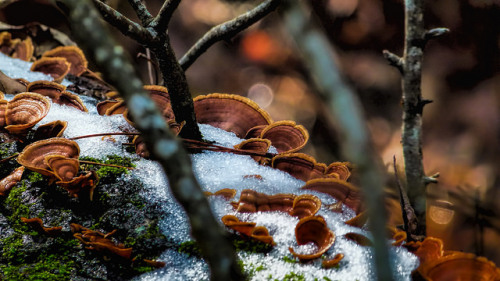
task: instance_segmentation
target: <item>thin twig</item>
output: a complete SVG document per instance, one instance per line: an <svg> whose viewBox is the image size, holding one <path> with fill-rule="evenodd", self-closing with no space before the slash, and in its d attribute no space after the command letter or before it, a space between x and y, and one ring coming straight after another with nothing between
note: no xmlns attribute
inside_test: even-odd
<svg viewBox="0 0 500 281"><path fill-rule="evenodd" d="M375 269L378 280L388 281L393 280L392 271L393 263L389 258L386 240L386 216L384 196L382 185L381 168L377 163L373 150L369 142L369 138L360 103L353 92L342 80L337 64L332 55L333 51L327 39L313 23L300 0L288 0L288 6L284 11L285 24L304 58L304 62L308 67L316 87L330 109L331 113L328 117L331 122L336 122L342 130L342 150L346 158L351 162L356 164L359 175L360 186L363 191L369 217L369 224L374 240L374 259Z"/></svg>
<svg viewBox="0 0 500 281"><path fill-rule="evenodd" d="M130 133L120 132L117 132L113 133L102 133L94 134L79 136L71 138L68 139L72 140L76 140L85 138L96 137L104 136L115 135L140 135L140 133Z"/></svg>
<svg viewBox="0 0 500 281"><path fill-rule="evenodd" d="M143 0L128 0L129 4L131 5L133 9L136 13L143 26L147 26L153 19L153 17L147 9L145 5L142 1Z"/></svg>
<svg viewBox="0 0 500 281"><path fill-rule="evenodd" d="M18 153L14 153L14 154L5 158L0 160L0 163L2 163L14 158L18 156L20 154Z"/></svg>
<svg viewBox="0 0 500 281"><path fill-rule="evenodd" d="M404 229L407 234L407 239L414 240L421 240L416 235L417 225L418 227L418 221L413 208L410 203L409 199L406 192L403 187L400 181L396 163L396 158L397 157L393 156L393 166L396 183L398 187L400 197L400 201L404 225Z"/></svg>
<svg viewBox="0 0 500 281"><path fill-rule="evenodd" d="M136 169L133 167L127 167L118 165L102 163L95 162L82 160L79 160L79 163L84 164L97 165L102 166L106 166L120 168L124 168L130 170Z"/></svg>
<svg viewBox="0 0 500 281"><path fill-rule="evenodd" d="M148 61L147 65L149 78L150 80L150 84L153 85L154 83L153 79L153 75L151 55L149 48L146 48L146 57ZM157 75L157 71L155 71L155 76ZM156 81L158 80L157 78Z"/></svg>
<svg viewBox="0 0 500 281"><path fill-rule="evenodd" d="M231 20L218 25L212 28L190 48L187 52L179 61L180 64L183 70L187 69L193 64L196 59L218 41L230 39L243 30L252 25L276 9L282 0L266 0L251 10Z"/></svg>
<svg viewBox="0 0 500 281"><path fill-rule="evenodd" d="M158 33L165 33L167 29L173 13L178 6L181 0L165 0L165 1L157 15L151 23L150 26L154 28Z"/></svg>

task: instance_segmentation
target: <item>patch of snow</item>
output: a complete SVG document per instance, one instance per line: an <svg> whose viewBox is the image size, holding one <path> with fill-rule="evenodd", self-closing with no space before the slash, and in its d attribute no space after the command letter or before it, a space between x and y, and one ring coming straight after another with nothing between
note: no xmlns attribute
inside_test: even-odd
<svg viewBox="0 0 500 281"><path fill-rule="evenodd" d="M336 235L335 245L325 253L324 258L332 258L339 253L344 253L344 258L337 269L321 269L321 258L308 263L292 263L285 259L293 258L287 248L291 247L300 252L310 252L316 247L297 245L295 238L295 229L298 219L287 214L278 212L261 212L249 214L236 213L227 200L214 196L209 198L213 213L218 219L227 214L233 214L244 221L252 221L260 225L267 227L277 245L267 254L242 252L237 253L244 263L244 269L253 273L252 280L268 280L269 276L280 280L292 273L305 276L305 280L322 280L326 277L332 280L374 280L374 272L370 265L373 255L371 248L359 246L341 235L350 232L356 232L371 237L367 230L349 226L343 223L354 216L354 212L345 206L342 213L335 213L327 209L324 205L335 203L335 199L325 194L300 189L304 182L296 179L284 172L272 168L259 165L250 156L208 151L191 156L196 177L204 190L213 192L223 188L237 189L236 202L242 190L250 188L267 194L288 193L300 194L309 193L318 196L323 204L318 214L324 217L329 227ZM142 196L158 204L167 214L159 227L168 238L179 243L192 240L186 215L169 191L168 182L159 164L153 161L140 158L125 151L122 144L130 141L126 136L113 136L113 139L96 137L77 140L82 156L102 157L108 154L117 154L134 158L137 168L124 177L138 178L147 186ZM66 120L69 124L63 136L69 138L89 134L119 132L132 129L121 115L109 116L99 116L95 108L96 101L89 97L81 96L89 112L85 113L69 107L52 104L49 114L41 121L39 125L56 120ZM209 268L203 260L185 255L169 249L158 259L167 263L165 267L138 277L137 280L147 281L160 280L209 280ZM418 259L403 248L390 246L390 253L395 265L396 280L411 280L410 274L418 265ZM21 77L31 81L43 79L51 80L42 74L29 71L30 63L10 58L0 54L0 70L11 77ZM204 137L223 146L230 147L242 141L233 134L211 126L200 124L200 128ZM262 179L246 176L259 175Z"/></svg>

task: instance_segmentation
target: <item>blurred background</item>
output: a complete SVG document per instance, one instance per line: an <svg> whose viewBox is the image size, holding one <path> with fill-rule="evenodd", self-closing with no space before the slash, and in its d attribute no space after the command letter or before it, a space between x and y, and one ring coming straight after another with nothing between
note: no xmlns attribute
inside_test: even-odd
<svg viewBox="0 0 500 281"><path fill-rule="evenodd" d="M424 98L434 100L424 109L423 140L424 166L427 174L440 173L439 183L429 185L428 235L443 238L446 249L461 250L486 256L500 266L500 206L500 163L500 0L435 0L427 1L425 19L428 28L446 27L452 30L449 34L429 42L425 50L422 90ZM323 104L311 86L309 74L284 27L279 13L273 13L229 41L216 43L190 67L186 73L193 96L217 92L237 94L249 97L270 113L274 120L293 120L307 128L311 136L310 141L304 152L327 164L342 159L335 126L326 121ZM324 30L333 45L345 79L362 101L374 145L388 171L392 172L392 158L395 154L399 166L403 164L401 143L401 84L399 72L387 64L381 53L385 49L402 56L404 37L404 13L402 0L309 0L313 17ZM260 1L183 0L174 15L169 32L173 46L179 58L207 31L215 25L231 19L256 5ZM0 21L14 25L23 25L33 21L42 23L69 34L70 30L61 12L49 5L48 0L3 1L0 12ZM144 48L115 30L115 35L129 51L145 84L158 83L149 79ZM126 1L110 0L109 4L133 20L138 20ZM163 1L147 0L146 5L155 15Z"/></svg>

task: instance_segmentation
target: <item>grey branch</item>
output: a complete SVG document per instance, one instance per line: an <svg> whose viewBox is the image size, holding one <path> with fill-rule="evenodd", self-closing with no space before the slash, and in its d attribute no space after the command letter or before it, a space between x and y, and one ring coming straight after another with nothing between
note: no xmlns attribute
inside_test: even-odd
<svg viewBox="0 0 500 281"><path fill-rule="evenodd" d="M446 34L450 32L451 31L447 28L439 27L441 28L436 28L426 31L425 36L424 38L427 40L433 39L434 38L439 37Z"/></svg>
<svg viewBox="0 0 500 281"><path fill-rule="evenodd" d="M131 5L133 9L136 13L143 26L147 26L153 19L153 17L147 9L145 5L142 1L143 0L128 0L129 4Z"/></svg>
<svg viewBox="0 0 500 281"><path fill-rule="evenodd" d="M130 20L122 14L99 0L92 0L95 6L101 14L104 19L116 28L125 35L130 37L137 41L143 40L149 37L149 33L142 27L138 24Z"/></svg>
<svg viewBox="0 0 500 281"><path fill-rule="evenodd" d="M162 33L166 32L169 23L173 13L178 6L181 0L165 0L165 1L157 15L151 23L151 27L153 27L158 33Z"/></svg>
<svg viewBox="0 0 500 281"><path fill-rule="evenodd" d="M74 31L74 36L90 58L92 57L108 81L114 85L127 103L130 113L138 128L143 134L148 149L161 165L168 178L172 192L178 202L183 206L190 220L192 234L199 244L203 255L210 266L212 280L242 280L243 278L233 247L226 237L226 233L213 216L207 200L204 196L199 185L194 176L189 156L178 139L176 139L165 123L155 104L144 92L142 84L129 60L121 46L117 46L100 19L97 12L88 0L63 0L70 12L70 21Z"/></svg>
<svg viewBox="0 0 500 281"><path fill-rule="evenodd" d="M231 20L218 25L209 30L206 34L195 43L179 61L180 64L184 70L190 67L196 59L218 41L230 39L240 32L258 21L276 9L282 0L266 0L251 10Z"/></svg>
<svg viewBox="0 0 500 281"><path fill-rule="evenodd" d="M304 62L309 69L318 91L331 111L330 121L337 123L341 129L342 137L342 150L349 161L356 163L360 178L360 185L363 191L369 216L370 226L374 240L374 261L378 279L386 281L393 280L392 271L393 264L390 260L386 242L386 214L384 204L384 195L382 187L383 183L381 169L378 164L369 142L369 138L360 103L350 88L343 82L336 62L333 55L333 51L326 38L312 23L315 22L309 18L300 0L288 0L288 5L284 11L284 17L286 26L303 56Z"/></svg>
<svg viewBox="0 0 500 281"><path fill-rule="evenodd" d="M423 50L426 40L426 31L424 28L424 0L405 0L405 39L404 54L403 58L404 62L402 82L403 88L403 117L402 140L408 196L417 216L419 222L417 233L424 236L426 232L426 189L422 150L422 117L424 105L428 102L422 98L421 87L423 56Z"/></svg>
<svg viewBox="0 0 500 281"><path fill-rule="evenodd" d="M387 50L383 50L383 55L385 59L389 62L389 64L397 68L400 72L401 73L403 73L403 66L404 62L402 59L402 58Z"/></svg>

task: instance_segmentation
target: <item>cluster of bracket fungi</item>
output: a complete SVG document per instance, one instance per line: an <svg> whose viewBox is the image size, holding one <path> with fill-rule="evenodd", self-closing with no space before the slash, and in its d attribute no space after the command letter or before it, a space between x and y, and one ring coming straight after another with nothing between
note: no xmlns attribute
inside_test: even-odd
<svg viewBox="0 0 500 281"><path fill-rule="evenodd" d="M367 222L360 191L350 180L352 167L350 163L336 162L330 164L318 163L313 157L299 152L307 143L309 136L306 129L292 121L273 121L269 114L248 98L227 94L209 94L194 98L194 110L199 123L211 125L233 133L244 140L232 149L202 142L184 140L187 147L193 150L212 150L250 155L257 162L283 171L305 182L301 190L310 190L327 194L336 199L337 203L326 206L332 212L341 212L343 204L353 210L358 215L344 223L361 228ZM29 38L24 40L12 39L10 33L2 32L0 36L0 51L8 55L28 61L34 61L32 70L43 72L53 77L54 81L36 81L31 83L17 79L26 86L26 92L15 95L13 99L8 102L0 92L0 128L19 139L26 141L27 134L49 111L51 102L88 112L81 100L59 83L68 73L77 76L85 72L92 73L87 68L87 62L81 50L73 46L58 47L43 54L40 59L33 60L33 46ZM48 177L49 181L66 188L72 197L85 190L91 195L99 180L94 172L79 172L79 150L77 142L61 137L68 122L56 121L38 127L31 136L30 142L16 158L22 166L0 181L0 196L7 196L11 188L20 180L25 167ZM297 244L302 245L312 243L317 247L314 253L302 254L289 247L290 252L303 263L320 257L335 243L335 234L328 227L323 217L316 215L322 204L319 198L310 194L279 194L269 195L249 189L241 191L239 201L231 203L236 213L279 211L299 218L295 231ZM388 237L394 240L393 245L405 247L419 257L421 263L417 271L428 280L457 280L464 276L475 276L471 280L500 280L500 271L492 262L474 255L443 250L442 240L427 237L423 242L407 242L406 232L388 226ZM114 232L106 234L88 229L78 224L71 224L73 236L89 249L96 250L108 255L131 259L132 248L126 248L108 237ZM241 221L237 216L228 214L222 217L223 224L244 237L275 245L274 240L266 228L255 223ZM155 85L148 85L144 87L161 111L165 121L176 135L182 130L184 122L175 119L167 88ZM133 125L124 102L116 92L108 92L106 100L97 104L97 112L102 115L122 114L129 124ZM45 227L40 218L22 218L23 221L45 235L59 235L60 227ZM140 136L135 136L132 140L139 156L148 158L149 154ZM371 246L371 240L364 236L353 232L344 235L362 246ZM213 193L205 192L207 196L222 196L228 200L236 196L236 190L224 189ZM321 261L325 268L336 267L345 255L338 253L334 258ZM144 260L154 266L161 267L162 263ZM272 145L278 153L274 154L268 152ZM261 175L247 175L261 180Z"/></svg>

